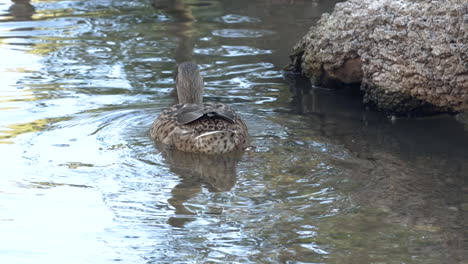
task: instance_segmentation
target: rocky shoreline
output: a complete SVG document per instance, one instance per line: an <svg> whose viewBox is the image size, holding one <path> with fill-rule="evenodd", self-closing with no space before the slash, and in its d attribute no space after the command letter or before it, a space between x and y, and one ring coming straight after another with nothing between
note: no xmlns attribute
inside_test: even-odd
<svg viewBox="0 0 468 264"><path fill-rule="evenodd" d="M463 0L418 0L351 0L337 4L333 13L324 15L294 47L291 57L292 61L288 68L308 77L314 85L332 88L354 86L358 85L364 94L363 99L365 103L376 106L380 110L400 115L425 115L439 113L451 113L466 112L468 108L468 3Z"/></svg>

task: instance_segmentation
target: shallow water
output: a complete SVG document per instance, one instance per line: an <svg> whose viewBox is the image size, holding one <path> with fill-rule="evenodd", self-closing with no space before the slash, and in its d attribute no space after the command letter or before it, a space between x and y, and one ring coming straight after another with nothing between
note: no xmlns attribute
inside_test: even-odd
<svg viewBox="0 0 468 264"><path fill-rule="evenodd" d="M111 0L77 1L38 0L14 5L8 1L0 1L0 165L0 263L203 263L466 263L466 234L468 155L468 131L451 116L393 120L360 104L359 94L308 87L307 81L282 74L281 69L288 61L288 54L292 46L323 13L331 11L335 1L224 1L204 0L182 1L115 1ZM175 63L190 59L200 64L206 83L206 100L229 103L243 116L249 126L253 147L240 156L208 158L177 153L161 153L147 135L149 126L161 110L174 102L171 93L173 86L172 73Z"/></svg>

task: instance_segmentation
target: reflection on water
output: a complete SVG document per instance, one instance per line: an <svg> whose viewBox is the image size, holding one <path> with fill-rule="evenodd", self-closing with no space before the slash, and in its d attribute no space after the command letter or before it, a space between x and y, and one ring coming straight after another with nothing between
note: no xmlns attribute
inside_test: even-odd
<svg viewBox="0 0 468 264"><path fill-rule="evenodd" d="M179 63L192 60L192 52L194 45L194 41L193 36L196 31L194 27L195 18L192 11L192 6L180 0L171 0L161 1L153 0L152 3L153 7L157 10L161 10L165 16L172 19L171 24L168 29L167 32L177 37L176 42L174 56L176 63Z"/></svg>
<svg viewBox="0 0 468 264"><path fill-rule="evenodd" d="M216 192L229 191L234 185L236 181L237 170L236 166L240 159L242 153L231 153L223 155L207 155L196 153L187 153L168 148L160 145L157 149L162 150L162 154L171 171L181 178L181 182L175 186L171 192L172 196L168 201L175 209L176 216L169 218L169 225L176 227L183 227L187 221L193 221L194 217L186 217L195 214L184 206L184 203L195 197L200 190L202 184L205 184L209 191Z"/></svg>
<svg viewBox="0 0 468 264"><path fill-rule="evenodd" d="M17 21L26 20L31 20L32 16L35 12L35 8L30 2L30 0L12 0L13 3L8 10L11 16L13 16L14 20L19 20Z"/></svg>
<svg viewBox="0 0 468 264"><path fill-rule="evenodd" d="M283 76L280 70L288 61L288 52L296 41L321 14L332 9L334 1L218 1L212 0L174 1L0 1L0 164L2 168L0 179L0 263L103 263L119 261L129 263L460 263L466 262L465 238L467 203L467 130L451 116L393 120L362 106L359 92L332 91L310 86L308 81L294 76ZM173 103L173 70L176 62L192 60L200 64L205 81L206 100L231 104L247 121L254 148L240 155L211 157L155 148L147 133L152 121L165 108Z"/></svg>
<svg viewBox="0 0 468 264"><path fill-rule="evenodd" d="M411 254L426 254L430 260L446 254L451 257L441 263L461 262L465 256L463 245L465 234L460 232L464 225L464 201L467 188L465 182L468 156L466 150L468 138L462 124L450 116L442 116L414 119L401 118L394 120L365 109L361 104L360 97L341 91L337 92L311 87L298 78L291 85L291 89L294 93L293 109L300 113L307 113L318 134L344 146L351 155L344 160L336 159L329 163L334 167L339 167L341 174L345 175L350 186L343 185L349 198L362 209L364 215L354 212L339 219L338 226L348 226L347 222L356 217L383 217L384 223L407 227L411 232L407 234L397 233L407 239L411 239L411 233L427 232L419 241L415 240L404 248ZM365 242L366 248L372 248L377 240L380 247L388 247L380 242L381 238ZM374 261L367 256L360 256L355 261L362 263ZM338 232L350 232L339 229L328 233L331 238ZM335 243L350 243L339 239ZM366 233L362 241L370 239ZM375 223L367 223L371 229ZM393 254L401 254L403 259L403 253L397 251ZM394 244L402 243L395 239Z"/></svg>

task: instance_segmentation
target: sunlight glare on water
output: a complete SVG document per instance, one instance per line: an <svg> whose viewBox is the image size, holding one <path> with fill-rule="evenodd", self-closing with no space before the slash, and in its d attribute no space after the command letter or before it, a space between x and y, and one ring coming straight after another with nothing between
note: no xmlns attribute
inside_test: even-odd
<svg viewBox="0 0 468 264"><path fill-rule="evenodd" d="M366 109L357 94L310 87L309 81L282 73L292 47L322 13L331 11L336 1L225 1L209 0L191 1L151 0L120 1L110 0L70 1L0 1L0 166L0 263L233 263L465 263L463 216L466 212L467 132L453 117L445 116L389 121L385 115ZM210 157L158 150L148 136L148 129L156 116L173 103L173 71L176 63L190 59L199 64L205 81L205 100L229 103L246 120L253 146L243 154Z"/></svg>

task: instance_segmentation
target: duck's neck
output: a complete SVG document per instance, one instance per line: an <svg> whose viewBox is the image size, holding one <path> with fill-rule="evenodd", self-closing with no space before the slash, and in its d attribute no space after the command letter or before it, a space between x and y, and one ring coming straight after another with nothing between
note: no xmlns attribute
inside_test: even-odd
<svg viewBox="0 0 468 264"><path fill-rule="evenodd" d="M202 104L203 102L203 83L201 87L197 87L191 86L191 88L189 83L186 87L177 86L177 90L178 100L179 104Z"/></svg>
<svg viewBox="0 0 468 264"><path fill-rule="evenodd" d="M189 62L179 64L177 71L176 80L176 86L179 104L202 104L203 100L204 85L203 84L203 78L200 73L197 65Z"/></svg>

